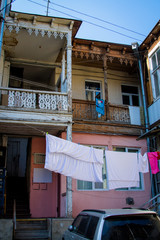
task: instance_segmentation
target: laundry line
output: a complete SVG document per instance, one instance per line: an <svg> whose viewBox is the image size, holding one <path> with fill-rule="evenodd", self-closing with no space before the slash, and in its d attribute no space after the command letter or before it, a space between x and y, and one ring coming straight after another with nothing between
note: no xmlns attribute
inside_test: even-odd
<svg viewBox="0 0 160 240"><path fill-rule="evenodd" d="M66 176L69 176L75 179L79 180L95 182L103 182L102 175L102 168L104 163L103 154L103 150L85 146L75 143L53 136L49 134L46 134L46 147L45 168L51 171L57 172ZM109 182L109 189L112 189L124 187L138 187L140 181L139 176L139 172L145 173L149 172L148 159L145 154L143 157L140 153L132 153L120 152L105 150L105 156L107 171L107 178Z"/></svg>

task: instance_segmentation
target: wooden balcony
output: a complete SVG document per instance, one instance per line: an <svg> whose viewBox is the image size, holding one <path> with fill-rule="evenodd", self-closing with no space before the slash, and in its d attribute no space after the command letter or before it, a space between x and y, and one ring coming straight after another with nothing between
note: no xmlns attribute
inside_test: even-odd
<svg viewBox="0 0 160 240"><path fill-rule="evenodd" d="M94 101L75 100L73 100L72 103L73 116L73 120L90 120L95 121L95 120L112 122L113 123L121 123L130 124L130 118L129 107L127 106L117 105L113 105L109 104L108 107L106 104L105 107L105 115L100 117L99 119L98 114L96 111L96 105Z"/></svg>
<svg viewBox="0 0 160 240"><path fill-rule="evenodd" d="M45 91L33 90L14 88L8 88L0 87L1 96L1 100L0 105L2 106L6 106L11 108L28 109L33 110L31 111L37 110L41 111L42 110L48 110L52 112L68 112L68 97L66 93L55 92L49 91Z"/></svg>
<svg viewBox="0 0 160 240"><path fill-rule="evenodd" d="M58 133L66 130L68 123L72 123L72 114L69 110L68 101L68 94L64 93L49 91L32 90L24 89L12 88L8 88L0 87L0 125L1 133L13 135L33 136L43 136L47 132L53 135L57 135Z"/></svg>

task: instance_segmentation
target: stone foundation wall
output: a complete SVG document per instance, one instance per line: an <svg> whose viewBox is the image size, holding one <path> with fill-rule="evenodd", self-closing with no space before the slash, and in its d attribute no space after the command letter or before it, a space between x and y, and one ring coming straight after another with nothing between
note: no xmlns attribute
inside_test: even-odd
<svg viewBox="0 0 160 240"><path fill-rule="evenodd" d="M52 219L52 240L62 240L62 236L64 232L68 229L68 226L72 224L73 220L74 219L64 218L65 219L61 218L55 218L57 219Z"/></svg>
<svg viewBox="0 0 160 240"><path fill-rule="evenodd" d="M0 219L0 240L12 240L13 234L13 220L11 219Z"/></svg>

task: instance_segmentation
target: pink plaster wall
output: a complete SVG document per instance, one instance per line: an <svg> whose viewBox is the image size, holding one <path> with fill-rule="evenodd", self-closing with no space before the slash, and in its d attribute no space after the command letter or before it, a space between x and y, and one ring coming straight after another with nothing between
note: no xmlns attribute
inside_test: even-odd
<svg viewBox="0 0 160 240"><path fill-rule="evenodd" d="M58 206L57 199L57 175L56 173L52 173L52 183L33 183L33 169L36 168L44 168L44 164L34 164L34 153L45 153L45 138L38 138L34 137L36 138L32 138L31 155L31 162L30 183L30 207L31 217L35 218L50 217L57 217L57 204Z"/></svg>
<svg viewBox="0 0 160 240"><path fill-rule="evenodd" d="M98 208L102 209L103 208L118 208L127 207L130 205L126 205L126 197L133 197L135 204L131 207L140 207L144 203L150 199L151 188L150 183L150 177L149 173L143 174L144 178L144 190L134 191L120 191L112 190L84 191L77 190L77 181L73 179L73 187L72 185L73 193L73 217L75 217L81 210L85 209ZM112 150L112 146L131 147L140 148L143 155L147 151L147 147L146 140L137 141L135 136L131 136L133 137L127 136L115 136L99 135L91 134L77 133L73 133L72 137L72 141L76 143L92 145L108 146L108 150ZM61 136L66 140L66 135L64 134Z"/></svg>

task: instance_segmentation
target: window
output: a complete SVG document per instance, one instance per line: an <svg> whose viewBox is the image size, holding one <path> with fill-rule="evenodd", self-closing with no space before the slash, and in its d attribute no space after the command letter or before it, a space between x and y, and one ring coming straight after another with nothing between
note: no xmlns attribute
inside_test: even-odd
<svg viewBox="0 0 160 240"><path fill-rule="evenodd" d="M112 216L108 218L105 219L104 222L102 234L102 238L100 239L104 240L108 239L109 240L113 239L117 240L136 239L150 239L155 240L160 238L160 223L157 217L153 215L142 215L138 214L140 215L116 216Z"/></svg>
<svg viewBox="0 0 160 240"><path fill-rule="evenodd" d="M100 99L101 97L101 86L100 82L85 81L85 86L86 100L93 101L95 101L96 98Z"/></svg>
<svg viewBox="0 0 160 240"><path fill-rule="evenodd" d="M77 189L80 190L100 190L107 189L107 181L106 168L105 153L106 148L104 147L94 147L96 148L103 149L103 154L104 164L102 170L102 174L103 182L97 182L95 183L87 181L77 180Z"/></svg>
<svg viewBox="0 0 160 240"><path fill-rule="evenodd" d="M139 151L140 150L135 148L121 147L113 147L113 151L124 152L138 153ZM124 188L120 188L116 190L142 190L143 188L143 183L142 185L143 181L143 177L142 173L139 173L140 177L140 186L138 187Z"/></svg>
<svg viewBox="0 0 160 240"><path fill-rule="evenodd" d="M159 48L151 55L150 59L151 71L151 78L153 91L153 95L154 99L155 99L160 96L160 48Z"/></svg>
<svg viewBox="0 0 160 240"><path fill-rule="evenodd" d="M77 217L74 221L72 225L73 227L73 232L86 238L92 240L94 237L95 232L99 219L99 218L95 216L91 216L86 214L87 215L78 215Z"/></svg>
<svg viewBox="0 0 160 240"><path fill-rule="evenodd" d="M139 106L139 98L138 87L134 86L121 85L123 86L121 86L122 96L122 100L123 104L128 105L135 106Z"/></svg>

